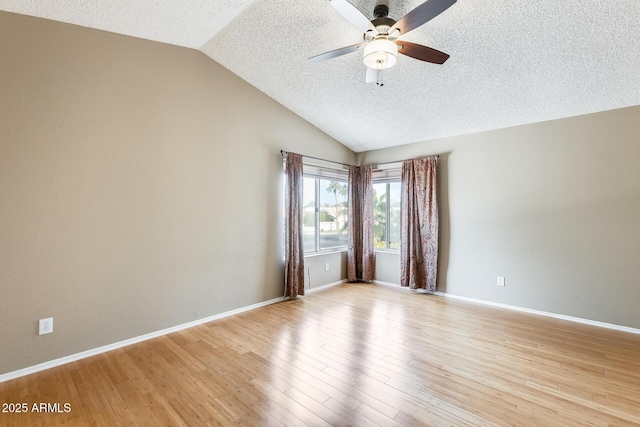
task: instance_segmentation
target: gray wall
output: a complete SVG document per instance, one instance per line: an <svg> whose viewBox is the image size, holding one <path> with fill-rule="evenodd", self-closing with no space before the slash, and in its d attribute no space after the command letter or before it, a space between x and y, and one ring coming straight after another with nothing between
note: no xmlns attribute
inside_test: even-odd
<svg viewBox="0 0 640 427"><path fill-rule="evenodd" d="M400 284L401 267L400 252L389 252L375 251L375 265L374 280L398 285Z"/></svg>
<svg viewBox="0 0 640 427"><path fill-rule="evenodd" d="M640 164L640 106L625 109L415 144L358 154L359 165L440 153L441 226L439 290L453 294L633 327L640 328ZM376 276L380 280L399 283L399 270L384 270L387 261L378 265ZM502 288L496 285L497 276L506 276L506 286Z"/></svg>
<svg viewBox="0 0 640 427"><path fill-rule="evenodd" d="M196 51L18 15L0 12L0 329L0 374L35 364L270 299L282 295L282 184L280 149L351 163L357 159L354 153ZM640 328L640 267L639 259L640 219L640 107L615 111L358 154L358 163L363 164L441 153L441 260L439 291ZM315 287L345 278L345 254L339 253L307 257L307 286ZM377 254L377 280L393 282L400 274L393 254ZM37 319L54 316L54 334L37 337ZM506 276L506 288L495 286L497 276Z"/></svg>
<svg viewBox="0 0 640 427"><path fill-rule="evenodd" d="M346 278L347 252L340 252L322 253L304 257L305 269L305 288L310 289L317 288L329 284L337 282Z"/></svg>
<svg viewBox="0 0 640 427"><path fill-rule="evenodd" d="M0 374L281 296L283 292L282 160L278 150L282 149L353 164L355 154L199 52L191 50L35 18L0 12L0 329ZM37 337L37 320L52 315L55 333Z"/></svg>

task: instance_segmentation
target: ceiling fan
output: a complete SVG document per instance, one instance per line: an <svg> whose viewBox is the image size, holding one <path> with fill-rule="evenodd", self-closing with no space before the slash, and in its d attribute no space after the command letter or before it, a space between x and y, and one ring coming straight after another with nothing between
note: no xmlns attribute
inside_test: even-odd
<svg viewBox="0 0 640 427"><path fill-rule="evenodd" d="M386 0L378 2L374 9L374 19L370 21L365 15L347 0L329 0L333 7L347 20L363 32L364 42L334 50L309 58L309 62L316 62L333 58L364 49L364 63L367 67L366 78L366 83L375 82L382 87L382 71L393 66L396 62L398 53L423 61L441 65L448 59L449 55L429 47L405 41L398 40L398 38L429 21L443 12L454 4L457 0L428 0L415 8L397 21L388 17L389 9Z"/></svg>

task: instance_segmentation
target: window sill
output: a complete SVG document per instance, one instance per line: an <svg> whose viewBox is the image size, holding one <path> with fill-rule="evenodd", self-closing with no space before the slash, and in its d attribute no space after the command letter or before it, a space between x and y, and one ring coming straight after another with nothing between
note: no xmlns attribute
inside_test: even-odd
<svg viewBox="0 0 640 427"><path fill-rule="evenodd" d="M345 248L341 248L333 250L326 250L318 252L313 252L307 253L303 255L304 258L320 256L332 254L339 253L347 252L348 250L346 247Z"/></svg>
<svg viewBox="0 0 640 427"><path fill-rule="evenodd" d="M400 250L396 250L380 249L374 249L374 253L392 254L396 254L398 255L400 254Z"/></svg>

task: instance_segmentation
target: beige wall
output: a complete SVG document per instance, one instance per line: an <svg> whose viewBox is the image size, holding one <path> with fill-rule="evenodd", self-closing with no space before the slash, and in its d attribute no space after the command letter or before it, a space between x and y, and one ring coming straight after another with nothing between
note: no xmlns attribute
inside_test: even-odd
<svg viewBox="0 0 640 427"><path fill-rule="evenodd" d="M441 227L439 290L453 294L633 327L640 327L640 152L640 106L625 109L415 144L358 154L359 165L440 153ZM398 284L399 272L378 271L376 276ZM506 276L506 288L496 287L496 276Z"/></svg>
<svg viewBox="0 0 640 427"><path fill-rule="evenodd" d="M346 162L355 162L355 154L197 51L8 13L0 13L0 286L0 374L255 303L282 296L282 165L280 149ZM37 320L52 315L55 333L37 337Z"/></svg>

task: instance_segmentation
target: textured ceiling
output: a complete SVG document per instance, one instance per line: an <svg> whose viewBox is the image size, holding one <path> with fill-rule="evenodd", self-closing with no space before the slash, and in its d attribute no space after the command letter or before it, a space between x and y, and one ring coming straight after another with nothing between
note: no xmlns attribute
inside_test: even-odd
<svg viewBox="0 0 640 427"><path fill-rule="evenodd" d="M396 65L384 73L384 86L366 85L361 51L319 63L307 63L307 57L360 42L363 35L337 13L328 0L165 1L158 5L148 1L70 1L0 0L1 9L199 49L230 70L356 152L638 105L640 99L640 0L493 0L460 0L441 15L402 38L446 52L452 56L444 65L429 64L401 55ZM397 19L420 4L422 0L389 0L390 17ZM377 0L352 0L353 4L369 17Z"/></svg>
<svg viewBox="0 0 640 427"><path fill-rule="evenodd" d="M250 4L252 0L172 0L160 1L146 0L140 1L132 0L0 0L0 10L35 16L131 36L197 49L223 29Z"/></svg>

